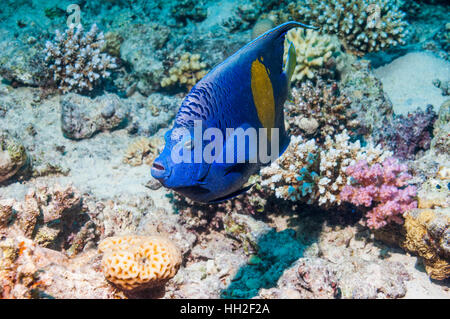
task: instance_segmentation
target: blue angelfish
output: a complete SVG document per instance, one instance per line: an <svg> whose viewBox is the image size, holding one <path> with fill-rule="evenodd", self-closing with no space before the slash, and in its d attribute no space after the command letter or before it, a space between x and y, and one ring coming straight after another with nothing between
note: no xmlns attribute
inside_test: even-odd
<svg viewBox="0 0 450 319"><path fill-rule="evenodd" d="M224 201L247 191L251 186L244 187L250 176L258 172L260 168L278 157L288 146L289 138L285 130L283 107L289 91L290 79L295 67L296 58L294 45L290 43L286 62L283 67L284 42L287 31L295 27L316 28L296 22L287 22L265 33L246 45L213 69L195 85L183 101L175 119L174 127L165 134L165 147L154 163L151 170L152 176L160 181L164 186L198 202L209 203ZM267 149L265 154L270 153L270 161L261 158L261 149L264 145ZM208 160L202 155L210 154L214 160ZM207 134L208 130L213 128L217 134ZM256 132L256 138L250 134Z"/></svg>

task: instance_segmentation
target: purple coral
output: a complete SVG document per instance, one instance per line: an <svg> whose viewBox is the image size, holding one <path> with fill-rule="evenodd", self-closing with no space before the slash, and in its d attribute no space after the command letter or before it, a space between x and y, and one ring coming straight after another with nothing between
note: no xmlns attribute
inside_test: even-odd
<svg viewBox="0 0 450 319"><path fill-rule="evenodd" d="M432 105L428 105L425 111L420 110L410 113L406 116L402 115L395 115L391 121L385 120L381 129L378 133L376 137L381 144L387 147L394 152L395 156L402 159L414 159L415 154L419 151L429 149L431 141L431 132L437 116L433 109Z"/></svg>
<svg viewBox="0 0 450 319"><path fill-rule="evenodd" d="M367 224L370 228L375 229L381 228L390 222L403 223L402 214L407 211L417 207L417 203L414 199L417 192L416 186L406 185L411 176L407 172L407 166L403 164L399 164L397 159L391 157L383 161L383 164L375 164L369 167L367 161L360 161L356 164L347 168L346 173L351 177L352 185L346 185L342 190L340 194L340 199L351 203L357 206L374 207L367 214Z"/></svg>

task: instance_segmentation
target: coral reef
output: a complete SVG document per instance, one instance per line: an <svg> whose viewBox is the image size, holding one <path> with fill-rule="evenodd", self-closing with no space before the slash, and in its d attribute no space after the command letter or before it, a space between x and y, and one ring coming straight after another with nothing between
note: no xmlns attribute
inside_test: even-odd
<svg viewBox="0 0 450 319"><path fill-rule="evenodd" d="M46 41L46 61L48 62L53 73L53 79L63 93L71 91L79 92L88 90L91 91L101 78L108 78L110 75L110 70L117 67L115 59L106 54L100 52L104 45L104 36L102 32L98 33L98 29L96 24L92 25L90 31L85 34L81 24L76 26L72 24L69 26L68 30L62 33L57 30L54 42Z"/></svg>
<svg viewBox="0 0 450 319"><path fill-rule="evenodd" d="M386 0L353 0L349 1L343 0L329 0L325 1L313 0L308 0L298 6L298 15L302 22L320 25L324 33L333 34L337 34L345 49L356 54L362 55L369 52L384 50L387 48L405 44L405 38L407 34L407 23L403 20L405 15L399 9L397 2Z"/></svg>
<svg viewBox="0 0 450 319"><path fill-rule="evenodd" d="M289 147L282 156L270 166L261 170L262 180L261 185L274 192L277 197L293 201L299 200L320 205L325 207L342 203L339 194L348 181L347 168L363 159L367 160L370 164L379 163L392 154L384 151L379 147L375 147L371 144L362 147L359 141L353 143L349 142L350 138L345 130L343 133L336 135L333 139L328 136L321 148L314 140L305 141L301 136L293 137Z"/></svg>
<svg viewBox="0 0 450 319"><path fill-rule="evenodd" d="M45 61L45 56L42 45L39 43L28 43L14 37L13 32L10 30L1 29L0 32L0 51L2 52L0 58L0 75L5 79L16 85L20 84L34 86L44 86L48 83L51 76L50 71Z"/></svg>
<svg viewBox="0 0 450 319"><path fill-rule="evenodd" d="M232 282L226 290L222 292L222 297L227 298L249 298L257 295L260 288L272 286L282 274L283 270L301 256L303 251L303 247L301 243L295 239L295 231L288 229L279 233L272 230L260 238L258 242L258 254L251 257L248 262L248 265L240 270L236 275Z"/></svg>
<svg viewBox="0 0 450 319"><path fill-rule="evenodd" d="M186 24L188 19L198 22L203 21L207 16L207 11L203 4L199 1L189 0L176 1L176 5L172 8L172 12L173 16L176 20L181 22L182 24Z"/></svg>
<svg viewBox="0 0 450 319"><path fill-rule="evenodd" d="M113 0L75 1L81 8L81 24L87 28L96 23L100 30L83 30L66 24L77 19L64 9L70 2L5 0L0 12L0 298L224 298L448 298L449 248L450 163L448 154L450 137L448 92L448 8L442 0L322 0L229 0L208 2L191 0L161 1ZM295 30L288 35L296 43L298 63L295 85L290 90L284 113L292 144L277 162L248 180L249 192L215 205L198 204L170 191L150 175L148 166L157 152L185 94L209 68L215 66L263 32L288 20L321 26L322 31ZM417 188L417 208L403 214L404 224L389 223L378 229L367 228L365 213L385 204L373 200L371 207L355 206L341 198L344 187L363 188L348 171L365 160L369 171L403 149L414 154L406 160L412 178L406 181ZM151 268L154 255L141 258L146 247L137 245L125 250L123 242L102 250L103 243L124 237L156 242L156 235L176 247L176 267L162 275L172 277L139 284ZM92 45L85 63L97 62L98 72L62 79L56 61L45 42L62 56L72 46L71 67L82 57L80 42L90 40ZM120 268L136 276L125 284L116 273L108 282L107 261L124 261L131 251L136 261ZM406 114L428 104L441 108L436 122L424 110L422 120ZM391 148L388 139L398 133L409 140ZM101 55L118 67L100 69ZM13 156L20 161L11 167ZM426 146L410 150L417 143ZM401 118L402 127L394 125Z"/></svg>
<svg viewBox="0 0 450 319"><path fill-rule="evenodd" d="M349 180L349 185L344 186L340 194L341 200L350 202L357 206L374 207L367 214L367 224L370 228L377 229L382 227L393 221L401 225L404 221L401 217L404 213L417 207L417 202L413 199L416 196L417 190L415 186L407 185L412 176L407 173L407 165L403 164L399 164L397 159L391 158L387 158L380 164L376 163L369 167L366 160L360 161L354 165L347 167L346 172L351 178Z"/></svg>
<svg viewBox="0 0 450 319"><path fill-rule="evenodd" d="M99 270L98 258L91 253L82 254L73 258L69 258L61 252L41 247L35 244L32 240L20 236L13 238L0 239L0 253L3 257L0 261L0 298L72 298L85 298L89 299L96 298L115 298L114 291L108 284Z"/></svg>
<svg viewBox="0 0 450 319"><path fill-rule="evenodd" d="M103 271L106 279L119 288L130 291L135 291L162 285L168 280L175 276L181 264L181 255L178 249L171 241L164 237L126 236L112 237L104 239L99 245L99 252L103 254L102 261Z"/></svg>
<svg viewBox="0 0 450 319"><path fill-rule="evenodd" d="M27 155L24 146L19 143L14 139L5 134L0 132L0 183L4 182L14 176L27 162Z"/></svg>
<svg viewBox="0 0 450 319"><path fill-rule="evenodd" d="M327 35L321 35L318 31L310 30L311 29L306 30L299 28L290 30L287 34L286 39L294 45L296 52L297 62L292 77L292 82L300 82L305 79L313 79L317 77L318 70L326 68L327 63L334 55L338 54L338 41L334 37ZM286 54L289 47L286 43L285 48Z"/></svg>
<svg viewBox="0 0 450 319"><path fill-rule="evenodd" d="M355 118L355 111L350 109L351 102L345 95L341 95L336 82L332 82L328 84L319 79L314 86L309 80L298 88L293 88L291 92L292 98L290 102L286 103L285 109L286 129L290 135L301 135L304 137L318 137L322 142L326 136L332 136L345 129L354 130L358 127L359 123Z"/></svg>
<svg viewBox="0 0 450 319"><path fill-rule="evenodd" d="M9 225L3 224L7 227L0 230L5 236L16 236L17 234L34 240L34 242L42 247L63 251L70 255L81 252L89 241L95 239L95 226L83 209L80 193L70 186L66 187L55 185L54 187L40 186L36 190L30 189L27 193L23 202L10 199L3 199L0 203L0 214L3 220L10 220Z"/></svg>
<svg viewBox="0 0 450 319"><path fill-rule="evenodd" d="M414 267L416 260L412 260L410 266L399 258L404 254L390 250L371 239L371 233L366 230L362 231L359 223L350 226L341 220L334 221L330 216L331 211L316 213L314 217L302 215L295 224L290 223L289 227L301 226L298 232L308 232L309 237L314 233L313 229L318 229L317 235L313 237L315 242L305 250L304 255L284 271L277 283L276 287L260 290L258 298L270 299L275 298L305 299L318 298L360 298L364 299L379 298L401 298L406 296L412 283L409 267ZM310 223L319 216L325 219L323 223Z"/></svg>
<svg viewBox="0 0 450 319"><path fill-rule="evenodd" d="M189 91L202 77L206 75L206 63L201 62L201 58L200 54L191 54L187 52L182 54L179 60L169 69L167 77L163 77L161 81L161 87L179 86L183 87Z"/></svg>
<svg viewBox="0 0 450 319"><path fill-rule="evenodd" d="M375 139L384 146L395 152L396 157L403 159L414 159L415 155L420 151L425 151L429 149L431 141L431 132L437 116L431 105L428 105L425 111L420 110L410 113L406 116L402 115L395 115L391 120L385 119L383 123L383 129L376 132Z"/></svg>

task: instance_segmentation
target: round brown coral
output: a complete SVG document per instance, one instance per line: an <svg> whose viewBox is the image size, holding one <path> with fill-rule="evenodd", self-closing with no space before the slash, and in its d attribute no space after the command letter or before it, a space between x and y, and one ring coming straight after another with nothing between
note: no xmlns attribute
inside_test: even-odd
<svg viewBox="0 0 450 319"><path fill-rule="evenodd" d="M163 285L176 274L181 263L181 254L175 245L169 240L163 237L155 236L119 236L107 238L99 244L99 252L103 253L102 264L104 274L107 280L119 288L129 291L135 291Z"/></svg>

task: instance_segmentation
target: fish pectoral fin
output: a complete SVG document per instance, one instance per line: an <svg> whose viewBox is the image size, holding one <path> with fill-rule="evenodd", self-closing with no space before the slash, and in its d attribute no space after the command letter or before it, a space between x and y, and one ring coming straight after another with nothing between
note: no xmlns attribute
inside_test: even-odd
<svg viewBox="0 0 450 319"><path fill-rule="evenodd" d="M243 173L246 168L247 168L248 164L249 163L239 163L232 165L226 168L225 169L225 175L227 175L231 173Z"/></svg>
<svg viewBox="0 0 450 319"><path fill-rule="evenodd" d="M250 184L252 185L247 186L229 194L225 196L221 197L220 197L209 202L211 204L219 203L233 198L242 194L246 192L252 188L254 184Z"/></svg>
<svg viewBox="0 0 450 319"><path fill-rule="evenodd" d="M296 51L294 44L291 41L287 40L289 44L289 47L287 55L287 59L286 64L284 70L285 73L287 78L287 82L288 86L289 86L292 76L294 72L297 60Z"/></svg>

